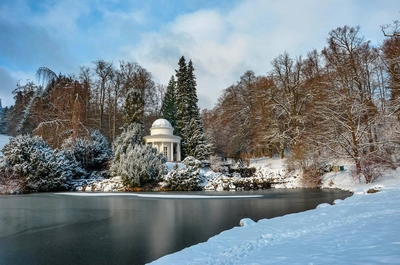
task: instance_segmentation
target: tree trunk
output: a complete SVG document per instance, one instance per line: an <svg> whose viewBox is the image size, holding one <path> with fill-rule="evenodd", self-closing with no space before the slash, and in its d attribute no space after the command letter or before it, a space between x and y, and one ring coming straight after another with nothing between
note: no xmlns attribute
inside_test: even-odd
<svg viewBox="0 0 400 265"><path fill-rule="evenodd" d="M283 145L281 144L279 151L280 158L283 159L285 158L284 151L285 149Z"/></svg>

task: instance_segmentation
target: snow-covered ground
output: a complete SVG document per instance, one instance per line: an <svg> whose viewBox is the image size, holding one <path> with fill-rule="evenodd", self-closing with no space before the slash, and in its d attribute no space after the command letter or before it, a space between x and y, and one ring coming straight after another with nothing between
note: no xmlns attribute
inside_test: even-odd
<svg viewBox="0 0 400 265"><path fill-rule="evenodd" d="M4 156L3 155L1 152L1 151L5 144L9 142L9 136L1 134L0 135L0 156Z"/></svg>
<svg viewBox="0 0 400 265"><path fill-rule="evenodd" d="M333 205L323 204L313 210L270 219L259 220L256 224L248 220L243 220L244 227L235 227L211 238L207 241L163 257L150 264L319 264L400 264L400 171L392 172L375 182L367 185L352 179L348 170L340 172L326 174L323 179L323 186L329 188L338 188L353 191L354 195L344 200L337 200ZM282 169L279 160L260 159L251 163L271 167L278 171ZM379 190L375 193L366 193L370 189Z"/></svg>

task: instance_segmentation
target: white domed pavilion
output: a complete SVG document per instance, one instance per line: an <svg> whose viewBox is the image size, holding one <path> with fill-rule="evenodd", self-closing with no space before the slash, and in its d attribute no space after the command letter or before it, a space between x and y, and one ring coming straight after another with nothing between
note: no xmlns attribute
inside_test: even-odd
<svg viewBox="0 0 400 265"><path fill-rule="evenodd" d="M173 135L173 128L171 124L168 120L164 119L158 119L153 122L152 126L150 129L150 136L145 136L144 139L147 144L151 144L154 147L161 153L163 153L167 157L168 161L181 161L181 149L180 145L181 137Z"/></svg>

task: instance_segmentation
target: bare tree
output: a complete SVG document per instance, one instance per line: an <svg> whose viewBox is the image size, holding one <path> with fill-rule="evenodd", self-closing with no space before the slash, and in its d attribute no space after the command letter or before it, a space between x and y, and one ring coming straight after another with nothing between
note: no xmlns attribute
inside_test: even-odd
<svg viewBox="0 0 400 265"><path fill-rule="evenodd" d="M106 93L108 93L107 89L109 89L109 82L114 70L113 71L113 66L112 62L108 62L99 59L99 60L93 62L95 65L95 72L99 78L98 86L99 96L99 111L100 109L99 118L99 129L102 130L103 126L103 121L104 111L105 105Z"/></svg>
<svg viewBox="0 0 400 265"><path fill-rule="evenodd" d="M359 27L354 28L346 26L329 32L328 45L322 52L325 59L327 69L330 79L330 83L325 91L328 95L328 101L319 107L325 117L325 121L330 129L325 135L325 146L339 156L352 158L355 164L357 174L361 173L361 166L362 160L365 154L375 152L378 142L376 131L376 127L379 123L380 116L375 102L375 95L377 87L375 80L375 68L378 57L378 52L376 48L371 47L368 41L358 35ZM329 137L330 141L326 141Z"/></svg>
<svg viewBox="0 0 400 265"><path fill-rule="evenodd" d="M394 19L393 24L389 24L381 25L381 29L384 35L384 36L389 37L400 37L400 22L399 20L395 20Z"/></svg>
<svg viewBox="0 0 400 265"><path fill-rule="evenodd" d="M388 84L387 84L390 89L391 95L391 100L397 100L400 96L400 32L400 26L399 21L395 21L395 23L392 27L392 34L386 34L383 29L384 33L387 37L383 43L382 47L384 63L385 63L388 74ZM386 28L390 27L388 24Z"/></svg>
<svg viewBox="0 0 400 265"><path fill-rule="evenodd" d="M281 158L284 158L284 151L286 147L294 146L306 128L307 118L305 111L312 98L312 91L305 86L306 79L303 74L302 70L303 66L303 61L300 56L294 60L290 58L288 53L284 53L273 60L272 63L273 69L270 74L274 84L274 89L271 89L267 99L271 107L271 113L274 117L271 121L270 129L265 136L276 148L279 152Z"/></svg>

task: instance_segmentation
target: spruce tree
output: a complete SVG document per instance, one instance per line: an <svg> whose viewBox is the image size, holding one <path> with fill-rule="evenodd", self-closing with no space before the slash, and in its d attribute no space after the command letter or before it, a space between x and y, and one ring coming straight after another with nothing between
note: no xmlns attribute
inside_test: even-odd
<svg viewBox="0 0 400 265"><path fill-rule="evenodd" d="M175 130L175 134L183 138L183 133L182 131L185 126L185 122L187 119L187 93L186 89L187 73L187 68L186 61L183 55L178 62L179 68L176 72L176 89L177 111L177 122ZM184 142L182 142L182 151L184 151ZM181 154L184 156L186 155L183 153Z"/></svg>
<svg viewBox="0 0 400 265"><path fill-rule="evenodd" d="M126 98L124 108L124 127L127 128L130 124L137 123L141 125L142 131L143 129L144 118L146 103L146 96L151 92L155 85L154 84L151 73L144 68L138 65L134 65L132 66L127 66L126 72L133 71L133 73L127 73L126 76L127 80L125 80Z"/></svg>
<svg viewBox="0 0 400 265"><path fill-rule="evenodd" d="M187 84L186 91L188 98L188 105L187 103L188 108L187 112L190 119L190 120L193 119L200 120L200 111L198 107L198 102L196 86L197 86L195 74L194 76L194 69L192 61L190 60L187 66Z"/></svg>
<svg viewBox="0 0 400 265"><path fill-rule="evenodd" d="M176 71L177 84L176 91L176 96L178 109L177 116L177 127L176 134L182 137L182 157L193 156L199 159L203 160L207 159L211 153L211 146L207 142L204 133L204 129L200 114L200 110L198 106L198 101L196 88L197 84L192 61L190 60L187 65L183 55L179 61L179 70Z"/></svg>
<svg viewBox="0 0 400 265"><path fill-rule="evenodd" d="M176 96L176 84L174 76L171 76L171 78L167 87L167 90L163 100L161 111L161 117L169 121L174 129L176 129L177 123L177 114L178 110Z"/></svg>
<svg viewBox="0 0 400 265"><path fill-rule="evenodd" d="M131 124L135 123L139 124L143 127L144 106L145 102L144 101L144 96L142 92L136 88L132 87L128 89L125 101L124 108L124 117L123 115L124 122L124 127L126 128Z"/></svg>

